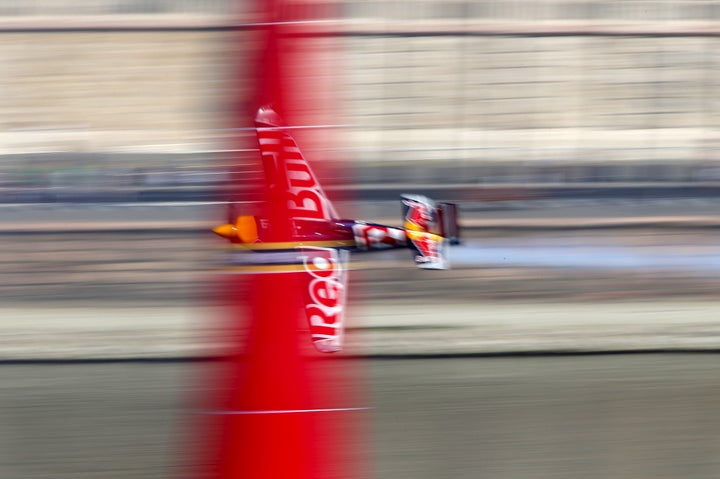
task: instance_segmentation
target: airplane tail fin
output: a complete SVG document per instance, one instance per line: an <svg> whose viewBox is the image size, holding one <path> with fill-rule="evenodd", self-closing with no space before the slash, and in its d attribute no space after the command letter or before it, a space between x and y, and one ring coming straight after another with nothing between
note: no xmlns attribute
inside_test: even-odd
<svg viewBox="0 0 720 479"><path fill-rule="evenodd" d="M455 203L441 202L437 204L437 209L440 226L440 234L448 240L451 245L460 245L460 229L458 219L458 205Z"/></svg>
<svg viewBox="0 0 720 479"><path fill-rule="evenodd" d="M447 257L447 244L459 244L459 229L457 223L457 205L450 203L436 203L425 196L405 194L401 196L403 209L404 227L410 246L414 251L416 265L422 269L449 269L449 263Z"/></svg>

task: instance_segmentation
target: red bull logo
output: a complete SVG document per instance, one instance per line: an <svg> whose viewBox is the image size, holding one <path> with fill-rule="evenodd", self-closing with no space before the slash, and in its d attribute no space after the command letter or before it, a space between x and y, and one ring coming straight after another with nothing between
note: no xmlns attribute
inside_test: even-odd
<svg viewBox="0 0 720 479"><path fill-rule="evenodd" d="M258 134L258 141L265 155L270 155L272 159L263 159L264 164L271 164L283 171L278 171L277 181L284 182L285 196L287 200L288 216L296 218L324 219L330 217L331 208L323 193L319 184L297 145L292 137L280 130L272 129L259 129Z"/></svg>
<svg viewBox="0 0 720 479"><path fill-rule="evenodd" d="M408 198L404 198L402 203L409 207L405 218L405 228L408 229L418 231L429 231L434 223L434 209L428 204Z"/></svg>
<svg viewBox="0 0 720 479"><path fill-rule="evenodd" d="M317 343L321 342L326 350L340 350L343 312L345 299L344 270L339 260L339 252L333 249L319 248L308 248L303 250L303 261L304 269L312 278L308 285L308 302L305 307L310 326L312 339Z"/></svg>

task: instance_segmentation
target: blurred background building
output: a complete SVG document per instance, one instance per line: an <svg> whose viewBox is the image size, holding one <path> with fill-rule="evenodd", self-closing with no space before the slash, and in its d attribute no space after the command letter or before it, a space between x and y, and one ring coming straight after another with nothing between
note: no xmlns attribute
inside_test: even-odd
<svg viewBox="0 0 720 479"><path fill-rule="evenodd" d="M366 0L338 2L332 19L318 11L319 34L336 43L343 61L322 73L337 75L344 88L336 123L345 126L345 147L336 156L357 166L357 182L392 181L412 163L411 180L468 183L614 181L696 181L720 179L720 98L720 4L712 0L545 0L526 1ZM79 0L75 2L0 0L0 59L0 181L3 201L63 200L63 187L71 187L113 186L137 199L136 188L156 187L205 188L222 180L229 135L223 112L229 77L227 67L238 53L230 39L252 29L253 7L231 0Z"/></svg>

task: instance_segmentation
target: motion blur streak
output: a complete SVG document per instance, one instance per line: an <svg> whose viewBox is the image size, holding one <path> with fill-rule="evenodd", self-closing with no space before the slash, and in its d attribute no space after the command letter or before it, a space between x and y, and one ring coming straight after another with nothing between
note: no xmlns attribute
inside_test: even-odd
<svg viewBox="0 0 720 479"><path fill-rule="evenodd" d="M359 448L356 426L362 409L352 394L340 394L335 384L341 373L345 382L350 372L345 361L339 362L331 357L318 357L306 333L303 295L296 271L279 273L226 276L228 332L236 341L227 361L223 361L205 400L200 428L204 469L200 467L197 478L289 478L308 479L357 477L358 466L349 459ZM297 125L313 125L322 117L315 109L311 93L320 91L332 98L332 88L323 86L327 76L315 82L316 65L327 50L315 49L312 55L306 51L309 38L296 34L309 27L304 24L308 14L316 14L319 7L332 8L331 2L258 1L261 28L256 32L259 37L254 85L250 105L253 111L260 105L270 104ZM250 195L262 216L268 219L271 241L286 241L292 234L285 197L262 183L250 185ZM243 127L251 117L236 94L233 126ZM260 157L253 159L238 158L237 165L260 165ZM240 331L247 325L247 339L242 341ZM241 42L238 48L247 48Z"/></svg>

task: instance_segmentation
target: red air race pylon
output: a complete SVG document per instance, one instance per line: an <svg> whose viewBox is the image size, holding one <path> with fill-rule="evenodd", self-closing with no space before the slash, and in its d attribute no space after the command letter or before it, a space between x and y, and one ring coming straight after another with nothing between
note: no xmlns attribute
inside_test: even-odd
<svg viewBox="0 0 720 479"><path fill-rule="evenodd" d="M290 267L286 270L275 267L269 272L232 272L224 275L221 288L224 304L223 339L229 350L222 360L204 364L203 396L194 419L195 427L190 447L200 451L199 455L193 451L190 477L197 479L332 479L369 477L361 426L367 416L365 399L361 398L355 361L315 351L309 336L300 272ZM322 105L307 103L319 90L332 97L334 89L325 84L332 76L324 75L317 80L311 75L329 61L317 61L331 52L309 45L315 40L328 41L313 36L307 12L318 13L318 6L333 8L332 2L314 1L267 0L258 2L258 23L236 33L239 47L257 46L259 60L236 67L246 84L249 65L256 65L251 99L237 95L229 104L234 105L234 127L245 127L250 125L257 106L270 103L293 125L315 125L333 103L326 98ZM264 184L247 185L244 197L252 199L256 210L245 214L257 214L269 219L272 239L279 242L288 237L291 226L285 199L276 195ZM316 148L323 142L299 130L297 135ZM247 42L249 34L260 42ZM238 140L239 150L248 150ZM243 157L238 163L246 163L250 159Z"/></svg>
<svg viewBox="0 0 720 479"><path fill-rule="evenodd" d="M248 295L256 298L247 305L249 329L245 334L235 331L238 355L204 366L219 368L205 404L207 409L198 411L196 416L201 426L205 466L196 477L211 479L244 478L292 478L303 479L364 477L361 468L363 445L359 437L361 421L365 414L355 395L347 393L357 385L350 382L351 361L322 354L315 351L301 323L298 289L295 279L296 272L250 274L242 278Z"/></svg>

